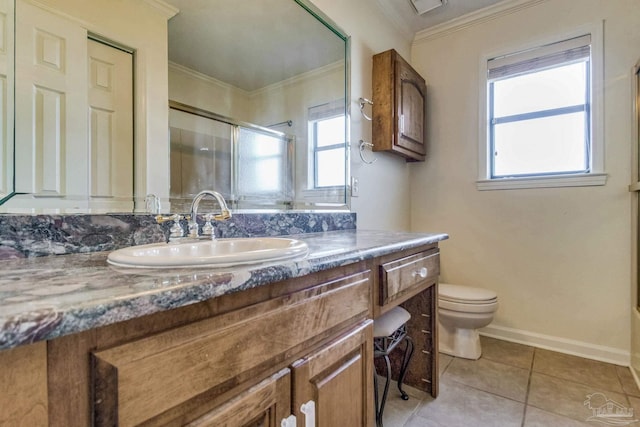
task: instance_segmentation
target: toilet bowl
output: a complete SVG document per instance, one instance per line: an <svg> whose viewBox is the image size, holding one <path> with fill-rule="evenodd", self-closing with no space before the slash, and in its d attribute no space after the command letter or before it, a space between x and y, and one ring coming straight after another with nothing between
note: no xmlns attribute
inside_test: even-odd
<svg viewBox="0 0 640 427"><path fill-rule="evenodd" d="M498 307L497 294L490 290L472 287L440 283L438 292L439 316L438 326L439 338L439 352L453 356L475 360L479 358L482 353L478 329L489 325L493 319L494 314Z"/></svg>

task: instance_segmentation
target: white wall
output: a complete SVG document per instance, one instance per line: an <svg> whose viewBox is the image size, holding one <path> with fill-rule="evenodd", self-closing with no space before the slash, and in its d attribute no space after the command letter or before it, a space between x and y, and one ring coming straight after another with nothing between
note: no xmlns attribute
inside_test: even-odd
<svg viewBox="0 0 640 427"><path fill-rule="evenodd" d="M313 3L341 27L351 38L351 174L359 178L360 196L351 200L351 210L357 213L358 228L365 229L409 230L409 213L411 200L409 190L409 167L403 158L385 153L371 153L367 150L367 158L378 158L375 164L369 165L362 163L358 154L358 141L362 139L371 142L371 122L364 120L360 114L357 102L359 97L372 99L372 55L394 47L408 61L410 53L410 41L405 38L379 10L375 2L364 0L337 1L333 0L313 0ZM372 111L368 108L369 116Z"/></svg>
<svg viewBox="0 0 640 427"><path fill-rule="evenodd" d="M238 88L176 64L170 64L168 72L168 91L170 100L206 110L221 115L243 121L251 121L251 105L249 97L249 93Z"/></svg>
<svg viewBox="0 0 640 427"><path fill-rule="evenodd" d="M491 333L628 364L630 344L630 196L627 190L630 178L631 104L631 68L640 56L640 9L636 0L549 0L531 7L460 29L421 39L417 36L412 49L412 64L427 79L428 97L430 155L425 163L411 166L411 227L413 231L441 231L449 233L451 238L442 244L442 281L486 287L497 291L500 305ZM482 191L476 190L478 147L479 69L482 56L503 47L563 33L571 28L603 21L605 25L604 105L605 113L605 168L609 176L606 186L596 187Z"/></svg>

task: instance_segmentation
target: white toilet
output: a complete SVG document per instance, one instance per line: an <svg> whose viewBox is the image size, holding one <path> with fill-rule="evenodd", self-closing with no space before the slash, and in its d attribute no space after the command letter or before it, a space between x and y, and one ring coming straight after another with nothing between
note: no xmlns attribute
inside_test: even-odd
<svg viewBox="0 0 640 427"><path fill-rule="evenodd" d="M438 292L439 336L439 351L452 356L476 360L482 355L481 347L478 329L490 324L498 307L497 294L490 290L479 288L440 283Z"/></svg>

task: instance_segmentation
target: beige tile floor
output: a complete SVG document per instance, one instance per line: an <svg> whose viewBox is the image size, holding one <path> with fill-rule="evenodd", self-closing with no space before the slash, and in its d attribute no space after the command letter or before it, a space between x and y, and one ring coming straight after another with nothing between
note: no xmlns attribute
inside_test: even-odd
<svg viewBox="0 0 640 427"><path fill-rule="evenodd" d="M600 406L606 398L626 408L633 408L636 421L618 425L640 426L640 391L636 385L628 368L490 338L482 337L483 356L476 362L440 354L440 393L437 399L410 387L405 387L411 398L407 401L401 400L394 383L391 387L383 418L384 427L563 427L615 425L605 423L603 418L587 421L594 413L584 404L590 394L601 393L605 396L593 396L593 406Z"/></svg>

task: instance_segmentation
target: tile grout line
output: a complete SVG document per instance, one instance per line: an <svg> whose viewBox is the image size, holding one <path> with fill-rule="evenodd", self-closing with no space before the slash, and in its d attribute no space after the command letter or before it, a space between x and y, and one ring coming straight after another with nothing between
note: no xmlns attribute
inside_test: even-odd
<svg viewBox="0 0 640 427"><path fill-rule="evenodd" d="M533 354L530 365L529 370L529 374L526 394L525 397L521 427L525 427L526 416L527 412L528 402L530 392L532 376L533 372L533 367L536 355L536 349L537 348L533 347Z"/></svg>
<svg viewBox="0 0 640 427"><path fill-rule="evenodd" d="M632 407L630 396L627 392L624 387L624 383L623 382L620 374L618 368L615 369L616 375L619 381L622 391L622 392L625 397L626 398L628 407ZM631 369L630 367L626 367L626 369Z"/></svg>

